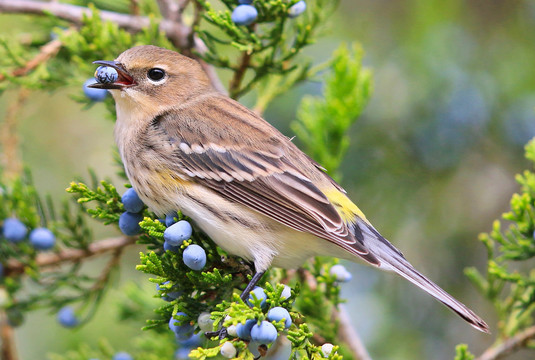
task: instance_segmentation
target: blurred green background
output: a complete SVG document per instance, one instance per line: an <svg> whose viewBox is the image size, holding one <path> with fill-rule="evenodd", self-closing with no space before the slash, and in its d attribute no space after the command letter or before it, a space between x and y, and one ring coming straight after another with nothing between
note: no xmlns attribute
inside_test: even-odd
<svg viewBox="0 0 535 360"><path fill-rule="evenodd" d="M382 0L344 0L332 20L332 28L306 54L319 62L324 61L341 42L361 41L366 54L364 63L374 71L374 95L364 114L351 131L352 144L344 163L342 184L378 230L395 244L417 268L472 308L494 328L493 310L481 297L463 274L466 266L484 267L486 252L477 239L477 233L490 230L491 222L507 209L510 195L518 189L513 176L529 165L523 157L523 146L535 133L535 1L439 0L388 1ZM425 294L398 277L355 264L347 264L355 277L342 287L354 325L363 338L374 359L453 359L455 343L468 343L472 352L480 353L492 343L493 337L478 333ZM76 88L66 88L51 94L33 92L18 118L22 159L32 169L38 188L59 199L67 196L63 191L77 175L85 176L90 166L100 175L114 178L112 121L106 118L104 106L100 103L85 111L69 97L81 93L81 86ZM114 314L118 303L125 300L121 288L132 280L144 288L149 298L153 288L134 268L138 258L134 249L125 256L119 281L92 324L79 330L65 330L55 323L54 316L43 312L33 313L16 332L22 360L45 358L46 352L61 352L83 340L95 344L104 336L120 350L127 350L130 338L139 334L142 323L119 324ZM294 119L297 102L305 94L321 94L321 83L308 82L272 103L264 117L290 137L289 123ZM31 17L0 15L0 32L15 36L35 30ZM0 100L1 118L17 94L8 91ZM100 237L113 235L108 228L97 227L96 234ZM246 97L243 102L252 106L252 99ZM103 266L97 260L92 266Z"/></svg>

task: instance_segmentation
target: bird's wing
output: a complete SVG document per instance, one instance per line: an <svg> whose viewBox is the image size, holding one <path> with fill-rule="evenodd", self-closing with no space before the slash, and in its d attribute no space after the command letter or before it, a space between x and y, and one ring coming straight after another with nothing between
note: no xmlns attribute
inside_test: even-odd
<svg viewBox="0 0 535 360"><path fill-rule="evenodd" d="M212 109L207 105L194 114L174 111L160 115L152 121L149 130L156 133L156 138L166 137L173 150L171 155L177 169L221 195L243 205L296 230L309 233L332 242L376 265L379 263L362 243L362 232L352 224L347 224L328 198L295 163L295 158L288 155L287 151L289 146L294 147L288 139L247 109L236 103L229 104L238 107L232 111L223 112L224 116L231 117L229 126L234 126L231 134L223 128L213 130L222 125L217 122L217 116L221 116L221 108ZM320 171L313 162L301 165L318 172ZM239 117L249 117L247 122ZM331 187L330 180L325 180ZM309 160L303 155L301 159Z"/></svg>

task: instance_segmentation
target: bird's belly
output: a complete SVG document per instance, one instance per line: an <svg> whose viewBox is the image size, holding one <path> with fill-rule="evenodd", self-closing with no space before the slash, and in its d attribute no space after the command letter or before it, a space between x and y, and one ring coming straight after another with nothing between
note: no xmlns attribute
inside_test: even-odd
<svg viewBox="0 0 535 360"><path fill-rule="evenodd" d="M192 219L197 227L206 233L216 244L229 253L254 262L257 271L262 271L272 266L287 268L295 268L301 265L306 259L316 255L329 255L329 243L310 234L294 230L240 204L235 203L216 195L210 190L195 184L189 184L185 186L177 186L172 189L167 189L168 195L164 196L153 193L138 193L142 200L155 212L160 215L166 214L179 210Z"/></svg>

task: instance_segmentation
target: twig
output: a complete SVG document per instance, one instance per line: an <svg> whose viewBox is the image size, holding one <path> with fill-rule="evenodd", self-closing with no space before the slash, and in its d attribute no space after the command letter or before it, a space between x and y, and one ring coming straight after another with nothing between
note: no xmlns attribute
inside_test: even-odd
<svg viewBox="0 0 535 360"><path fill-rule="evenodd" d="M17 360L18 358L15 342L14 333L12 326L8 322L7 317L5 311L0 311L0 337L2 342L1 349L1 360Z"/></svg>
<svg viewBox="0 0 535 360"><path fill-rule="evenodd" d="M345 307L343 304L339 304L337 309L333 309L333 321L339 320L338 332L340 340L348 346L356 360L371 360L371 357L367 351L360 337L352 325L349 319L349 316ZM309 270L301 268L297 270L297 271L302 281L306 282L311 291L316 291L318 286L316 279ZM318 334L314 334L313 338L317 344L321 344L326 341Z"/></svg>
<svg viewBox="0 0 535 360"><path fill-rule="evenodd" d="M3 152L0 155L0 163L4 169L4 176L8 179L12 179L21 174L22 168L21 161L18 150L18 140L17 131L18 115L30 93L28 89L22 88L19 92L16 101L10 105L6 113L5 119L0 128L0 144Z"/></svg>
<svg viewBox="0 0 535 360"><path fill-rule="evenodd" d="M60 40L56 39L49 42L41 47L40 51L35 57L30 60L22 67L15 69L11 74L11 76L19 77L25 75L34 69L39 65L45 62L52 57L55 56L60 49L62 44ZM4 80L6 76L4 74L0 74L0 81ZM1 0L0 1L0 8L1 6Z"/></svg>
<svg viewBox="0 0 535 360"><path fill-rule="evenodd" d="M139 16L140 13L139 0L130 0L130 10L131 14L136 15L134 16Z"/></svg>
<svg viewBox="0 0 535 360"><path fill-rule="evenodd" d="M30 0L0 0L0 12L9 13L16 13L42 15L52 15L78 25L81 25L83 17L92 15L92 11L85 7L56 2L45 2ZM128 31L133 32L139 32L150 25L151 20L145 16L136 16L108 11L100 10L99 14L102 20L111 22ZM177 22L171 21L165 19L160 22L160 28L174 44L181 48L186 47L189 34L191 31L190 27Z"/></svg>
<svg viewBox="0 0 535 360"><path fill-rule="evenodd" d="M238 69L234 72L234 76L231 80L229 88L230 96L234 99L239 94L239 90L245 73L249 66L251 58L251 54L247 52L243 52Z"/></svg>
<svg viewBox="0 0 535 360"><path fill-rule="evenodd" d="M340 320L338 331L339 329L338 335L341 341L345 343L351 350L358 360L371 360L371 357L367 351L360 337L352 325L350 321L349 315L346 308L343 304L338 304L338 310L334 310L333 316Z"/></svg>
<svg viewBox="0 0 535 360"><path fill-rule="evenodd" d="M119 237L117 238L111 238L92 243L85 249L65 249L58 253L44 253L37 256L35 260L35 265L41 268L44 268L58 265L65 262L73 262L99 254L111 251L116 251L126 246L133 245L137 238L129 237ZM20 274L24 272L25 264L17 260L10 259L4 269L7 276Z"/></svg>
<svg viewBox="0 0 535 360"><path fill-rule="evenodd" d="M183 9L178 2L171 0L157 0L158 7L163 18L172 21L176 22L180 22L183 20L181 19L182 9Z"/></svg>
<svg viewBox="0 0 535 360"><path fill-rule="evenodd" d="M42 15L52 15L80 26L84 16L90 16L92 13L90 9L84 7L55 2L45 2L29 0L0 0L0 12L7 13L16 13ZM130 32L139 32L150 25L151 20L145 16L135 16L102 10L98 12L102 21L109 21ZM163 19L158 26L175 46L183 50L188 48L189 43L189 39L192 29L179 21L172 21L167 19ZM220 92L226 93L226 89L222 84L213 67L203 61L199 60L201 65L207 74L214 88ZM207 49L202 40L195 36L193 44L196 51L200 54L206 53ZM179 4L180 13L188 1L182 0Z"/></svg>
<svg viewBox="0 0 535 360"><path fill-rule="evenodd" d="M228 94L227 90L221 81L214 67L204 61L200 59L197 59L203 69L211 81L213 87L218 91L223 94L229 95ZM196 37L194 39L195 45L195 49L201 54L206 53L208 50L206 46L200 38Z"/></svg>
<svg viewBox="0 0 535 360"><path fill-rule="evenodd" d="M502 358L507 355L526 346L530 340L535 339L535 326L532 326L518 333L514 336L499 344L488 349L479 357L475 360L496 360Z"/></svg>
<svg viewBox="0 0 535 360"><path fill-rule="evenodd" d="M104 269L96 282L92 287L92 291L97 291L103 289L108 282L112 271L119 263L123 251L123 247L119 247L113 253L111 258Z"/></svg>

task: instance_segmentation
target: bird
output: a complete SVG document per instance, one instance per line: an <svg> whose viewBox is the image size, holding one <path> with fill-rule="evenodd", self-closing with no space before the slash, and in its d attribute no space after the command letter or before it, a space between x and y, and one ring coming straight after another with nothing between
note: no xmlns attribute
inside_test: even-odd
<svg viewBox="0 0 535 360"><path fill-rule="evenodd" d="M304 153L286 136L253 111L214 88L198 61L171 50L149 45L141 45L126 50L114 60L100 60L93 63L115 69L118 74L111 82L93 84L89 87L109 90L116 104L116 120L114 135L128 179L139 196L156 215L162 216L178 209L225 251L254 263L255 273L241 295L244 300L270 266L289 269L298 267L311 256L324 255L364 263L399 275L428 293L478 330L489 334L489 327L482 318L415 269L400 251L380 234L338 183L329 176L323 167Z"/></svg>

